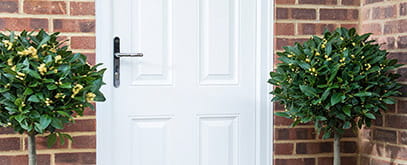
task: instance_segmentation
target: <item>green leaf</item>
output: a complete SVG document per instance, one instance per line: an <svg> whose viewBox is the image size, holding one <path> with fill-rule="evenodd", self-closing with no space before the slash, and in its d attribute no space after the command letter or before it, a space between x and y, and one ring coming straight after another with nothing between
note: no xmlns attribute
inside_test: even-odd
<svg viewBox="0 0 407 165"><path fill-rule="evenodd" d="M57 113L63 116L70 117L70 116L67 112L61 111L57 111Z"/></svg>
<svg viewBox="0 0 407 165"><path fill-rule="evenodd" d="M307 70L311 68L311 66L309 64L303 61L298 61L296 62L302 69Z"/></svg>
<svg viewBox="0 0 407 165"><path fill-rule="evenodd" d="M26 88L23 94L23 95L27 96L33 93L33 90L30 88Z"/></svg>
<svg viewBox="0 0 407 165"><path fill-rule="evenodd" d="M374 115L371 113L366 113L365 116L370 119L376 119L375 115Z"/></svg>
<svg viewBox="0 0 407 165"><path fill-rule="evenodd" d="M326 121L328 119L326 117L322 116L316 116L316 119L322 121Z"/></svg>
<svg viewBox="0 0 407 165"><path fill-rule="evenodd" d="M359 92L355 94L354 95L354 96L361 97L365 97L374 95L370 92L362 91L363 92Z"/></svg>
<svg viewBox="0 0 407 165"><path fill-rule="evenodd" d="M47 144L48 148L50 148L54 145L56 144L57 138L56 134L54 133L53 133L47 136Z"/></svg>
<svg viewBox="0 0 407 165"><path fill-rule="evenodd" d="M57 129L63 129L63 124L61 120L56 118L53 118L51 123L51 127L52 126Z"/></svg>
<svg viewBox="0 0 407 165"><path fill-rule="evenodd" d="M343 101L345 96L341 93L334 93L331 97L330 103L331 101L331 106L332 106L342 101Z"/></svg>
<svg viewBox="0 0 407 165"><path fill-rule="evenodd" d="M28 72L29 75L37 79L41 79L41 77L36 71L29 69Z"/></svg>
<svg viewBox="0 0 407 165"><path fill-rule="evenodd" d="M351 127L351 123L348 121L346 121L343 126L342 128L345 129L349 129Z"/></svg>
<svg viewBox="0 0 407 165"><path fill-rule="evenodd" d="M39 122L40 129L44 130L44 129L48 127L52 120L52 118L50 116L46 115L41 115L40 120L40 124Z"/></svg>
<svg viewBox="0 0 407 165"><path fill-rule="evenodd" d="M28 101L33 102L40 102L39 98L35 95L31 95L28 99Z"/></svg>
<svg viewBox="0 0 407 165"><path fill-rule="evenodd" d="M72 87L71 83L67 83L69 82L65 83L63 83L63 84L59 86L62 88L72 88Z"/></svg>
<svg viewBox="0 0 407 165"><path fill-rule="evenodd" d="M351 108L347 106L344 106L343 108L343 112L348 116L350 117L351 115Z"/></svg>
<svg viewBox="0 0 407 165"><path fill-rule="evenodd" d="M329 96L330 92L331 89L326 89L328 90L325 90L321 97L321 101L327 100L325 99Z"/></svg>
<svg viewBox="0 0 407 165"><path fill-rule="evenodd" d="M54 84L49 84L48 86L47 84L47 89L50 90L54 90L58 88L58 86Z"/></svg>
<svg viewBox="0 0 407 165"><path fill-rule="evenodd" d="M15 116L15 118L20 124L24 119L28 118L24 115L20 115L22 114Z"/></svg>
<svg viewBox="0 0 407 165"><path fill-rule="evenodd" d="M287 118L291 118L289 114L286 112L275 112L275 115L278 116Z"/></svg>
<svg viewBox="0 0 407 165"><path fill-rule="evenodd" d="M308 86L302 85L300 85L300 90L306 95L311 97L313 96L317 96L316 91L314 88Z"/></svg>
<svg viewBox="0 0 407 165"><path fill-rule="evenodd" d="M386 98L382 100L384 103L389 104L395 104L396 103L394 99L390 98Z"/></svg>
<svg viewBox="0 0 407 165"><path fill-rule="evenodd" d="M331 133L328 131L329 132L325 132L322 138L323 139L327 139L331 137Z"/></svg>

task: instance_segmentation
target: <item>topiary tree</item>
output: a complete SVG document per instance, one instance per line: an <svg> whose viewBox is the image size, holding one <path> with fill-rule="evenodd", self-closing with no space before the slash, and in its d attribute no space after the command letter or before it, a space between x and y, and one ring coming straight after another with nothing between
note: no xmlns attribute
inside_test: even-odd
<svg viewBox="0 0 407 165"><path fill-rule="evenodd" d="M104 101L105 99L99 89L104 84L102 80L105 69L97 70L98 65L92 66L86 62L87 58L81 54L74 54L68 50L68 46L62 46L63 42L59 42L57 39L59 33L48 34L42 30L36 33L23 31L19 36L12 32L8 35L0 33L0 125L6 127L12 127L16 132L28 134L29 165L36 165L36 159L35 136L38 134L50 133L47 137L49 147L56 143L58 137L61 143L65 143L65 139L73 140L69 135L61 132L65 123L74 123L74 117L82 115L86 107L90 107L94 110L93 101Z"/></svg>
<svg viewBox="0 0 407 165"><path fill-rule="evenodd" d="M363 124L369 127L376 116L380 116L382 110L386 110L386 104L394 104L395 100L391 97L401 93L396 90L401 87L395 80L400 76L391 72L392 70L401 66L395 59L387 59L387 50L381 50L379 45L374 43L374 40L367 40L371 34L358 35L355 29L338 28L333 32L325 31L322 37L312 36L309 40L302 44L297 43L293 46L284 47L285 51L277 53L282 63L277 64L275 71L270 73L271 77L268 82L276 86L271 93L274 97L272 101L278 102L284 105L286 111L274 113L275 115L293 119L292 127L300 123L306 123L313 122L318 134L323 131L323 140L334 136L334 165L340 165L340 155L339 143L345 129L354 129L361 128Z"/></svg>

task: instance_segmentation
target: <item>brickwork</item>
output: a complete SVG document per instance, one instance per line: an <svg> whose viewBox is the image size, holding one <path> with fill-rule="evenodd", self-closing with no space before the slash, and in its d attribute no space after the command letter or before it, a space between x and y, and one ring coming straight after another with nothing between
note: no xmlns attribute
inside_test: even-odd
<svg viewBox="0 0 407 165"><path fill-rule="evenodd" d="M297 42L301 42L308 39L312 35L320 35L326 29L333 30L338 27L358 27L359 23L359 9L360 3L356 0L275 0L275 51L281 51L283 46L291 45ZM328 165L332 164L332 151L333 153L332 139L323 140L314 133L313 125L300 125L290 129L291 120L285 118L274 116L274 165ZM349 131L342 140L342 160L344 164L356 165L358 161L358 139L356 134ZM283 106L276 104L274 110L277 111L283 111Z"/></svg>
<svg viewBox="0 0 407 165"><path fill-rule="evenodd" d="M402 90L403 94L398 100L397 104L393 106L390 106L390 110L384 115L376 121L373 127L369 129L363 129L360 133L360 145L361 165L367 164L378 165L403 165L407 164L407 65L402 68L395 71L403 76L398 80L405 85ZM381 47L389 50L391 57L398 59L400 63L407 64L407 1L403 0L362 0L361 8L362 18L360 22L361 27L360 31L364 33L371 32L375 34L372 38L377 40L383 46Z"/></svg>
<svg viewBox="0 0 407 165"><path fill-rule="evenodd" d="M89 63L95 64L95 9L93 0L0 0L0 31L6 32L8 30L18 31L27 30L35 30L42 28L50 32L61 32L61 39L69 39L67 44L72 45L72 51L83 53L88 56ZM74 142L69 142L63 145L57 145L51 149L47 148L46 139L41 136L37 138L38 160L38 165L69 165L96 164L96 130L95 113L88 110L83 117L78 118L77 123L68 125L64 131L69 133L73 136ZM14 134L11 129L4 128L0 128L0 165L23 165L27 164L27 137L24 135Z"/></svg>

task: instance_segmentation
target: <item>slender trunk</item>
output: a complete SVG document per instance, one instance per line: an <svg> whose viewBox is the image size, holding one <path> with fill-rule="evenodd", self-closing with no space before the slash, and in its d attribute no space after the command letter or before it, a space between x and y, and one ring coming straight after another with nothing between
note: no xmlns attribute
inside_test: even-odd
<svg viewBox="0 0 407 165"><path fill-rule="evenodd" d="M341 165L340 150L340 136L337 134L335 134L334 141L334 155L333 164L336 165Z"/></svg>
<svg viewBox="0 0 407 165"><path fill-rule="evenodd" d="M28 136L28 144L29 160L29 165L36 165L37 163L36 146L35 137L35 133L29 133Z"/></svg>

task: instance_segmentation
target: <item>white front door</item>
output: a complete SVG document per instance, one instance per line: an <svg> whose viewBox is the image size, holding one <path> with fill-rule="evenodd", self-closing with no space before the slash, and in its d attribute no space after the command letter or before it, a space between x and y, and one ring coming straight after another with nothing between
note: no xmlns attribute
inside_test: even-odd
<svg viewBox="0 0 407 165"><path fill-rule="evenodd" d="M112 88L109 99L112 106L108 129L112 134L110 141L111 164L118 165L256 165L256 106L259 102L256 92L256 69L257 23L257 5L256 0L112 0L112 7L112 26L111 42L112 46L114 37L120 38L120 52L143 53L144 57L121 57L120 62L120 87Z"/></svg>

